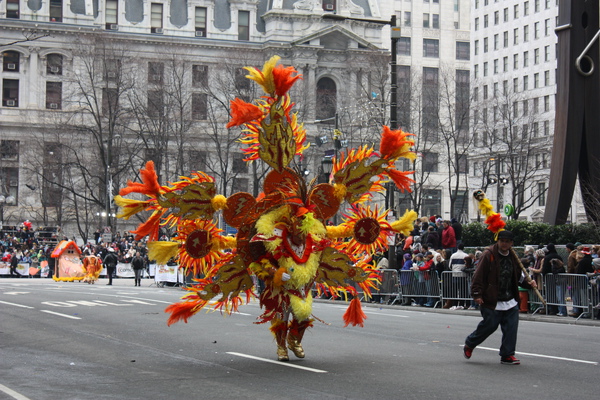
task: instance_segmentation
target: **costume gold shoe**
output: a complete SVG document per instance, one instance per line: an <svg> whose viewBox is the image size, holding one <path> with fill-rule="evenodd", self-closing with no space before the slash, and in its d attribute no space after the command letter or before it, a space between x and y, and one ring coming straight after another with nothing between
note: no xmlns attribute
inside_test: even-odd
<svg viewBox="0 0 600 400"><path fill-rule="evenodd" d="M301 344L298 340L294 339L288 338L288 348L294 353L296 357L301 358L306 357Z"/></svg>
<svg viewBox="0 0 600 400"><path fill-rule="evenodd" d="M289 361L289 357L288 355L287 348L282 346L278 346L277 348L277 352L278 360L281 361Z"/></svg>

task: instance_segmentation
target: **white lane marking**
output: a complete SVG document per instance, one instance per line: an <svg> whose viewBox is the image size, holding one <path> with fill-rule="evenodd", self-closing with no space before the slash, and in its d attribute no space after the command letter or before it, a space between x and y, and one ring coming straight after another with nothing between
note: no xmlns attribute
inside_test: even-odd
<svg viewBox="0 0 600 400"><path fill-rule="evenodd" d="M598 362L576 359L561 357L547 355L531 353L521 352L516 352L516 354L542 358L546 358L559 360L575 362L594 365L598 365ZM477 349L479 349L498 352L498 349L493 348L481 347L477 347Z"/></svg>
<svg viewBox="0 0 600 400"><path fill-rule="evenodd" d="M31 400L31 399L7 387L1 384L0 385L0 390L13 398L17 400Z"/></svg>
<svg viewBox="0 0 600 400"><path fill-rule="evenodd" d="M79 320L83 318L73 316L60 313L48 310L39 310L42 312L51 314L67 318Z"/></svg>
<svg viewBox="0 0 600 400"><path fill-rule="evenodd" d="M272 360L254 356L241 353L233 352L227 352L227 354L256 360L274 364L287 367L295 368L317 373L327 373L327 371L318 369L311 368L285 362Z"/></svg>
<svg viewBox="0 0 600 400"><path fill-rule="evenodd" d="M2 294L11 295L17 295L24 294L28 294L31 292L5 292Z"/></svg>
<svg viewBox="0 0 600 400"><path fill-rule="evenodd" d="M34 307L23 305L9 302L1 301L0 302L0 303L14 306L23 308L34 309Z"/></svg>

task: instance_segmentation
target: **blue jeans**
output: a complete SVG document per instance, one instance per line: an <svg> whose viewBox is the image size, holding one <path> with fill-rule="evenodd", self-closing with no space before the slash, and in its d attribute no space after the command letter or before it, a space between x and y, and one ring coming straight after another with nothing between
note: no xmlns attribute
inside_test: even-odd
<svg viewBox="0 0 600 400"><path fill-rule="evenodd" d="M465 345L471 348L474 348L479 345L492 334L496 331L499 325L500 325L503 334L499 353L501 357L507 357L515 354L519 317L518 305L506 311L500 311L492 310L486 307L481 306L480 311L483 319L478 325L476 329L465 339Z"/></svg>
<svg viewBox="0 0 600 400"><path fill-rule="evenodd" d="M562 284L557 284L556 287L557 303L561 303L564 304L565 302L565 286ZM566 305L559 305L558 308L558 313L565 315L567 314L567 310Z"/></svg>

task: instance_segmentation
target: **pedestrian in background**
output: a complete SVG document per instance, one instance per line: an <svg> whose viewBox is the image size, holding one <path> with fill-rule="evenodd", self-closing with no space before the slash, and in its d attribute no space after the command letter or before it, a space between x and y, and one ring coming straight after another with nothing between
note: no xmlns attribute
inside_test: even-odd
<svg viewBox="0 0 600 400"><path fill-rule="evenodd" d="M519 296L518 285L527 288L537 287L535 281L526 282L519 266L519 261L515 253L511 251L514 241L514 236L511 231L503 230L498 233L498 239L497 243L485 250L474 276L471 289L472 297L479 306L483 320L479 323L476 329L465 339L464 352L465 358L470 359L475 348L485 340L501 326L502 334L501 346L499 352L502 364L517 365L521 363L515 356L519 316Z"/></svg>
<svg viewBox="0 0 600 400"><path fill-rule="evenodd" d="M108 247L108 252L104 258L103 260L103 264L104 264L107 270L107 276L109 280L110 281L106 284L108 285L112 285L113 274L115 273L116 266L118 263L118 259L116 254L114 248L110 247Z"/></svg>
<svg viewBox="0 0 600 400"><path fill-rule="evenodd" d="M132 267L135 275L135 286L141 286L141 279L142 273L145 268L145 263L146 265L144 258L142 257L141 256L139 251L137 251L132 259L131 264Z"/></svg>

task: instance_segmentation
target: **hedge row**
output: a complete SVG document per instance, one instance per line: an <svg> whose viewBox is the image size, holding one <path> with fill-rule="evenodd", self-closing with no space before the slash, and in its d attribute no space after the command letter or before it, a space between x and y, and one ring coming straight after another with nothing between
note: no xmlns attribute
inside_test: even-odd
<svg viewBox="0 0 600 400"><path fill-rule="evenodd" d="M574 225L570 224L562 225L550 225L543 223L518 220L508 220L506 228L514 233L515 237L515 246L532 245L553 243L556 244L563 244L580 242L586 244L596 244L600 243L600 226L590 223ZM476 247L487 246L493 242L493 234L487 229L485 224L477 222L467 224L463 225L462 242L469 247Z"/></svg>

